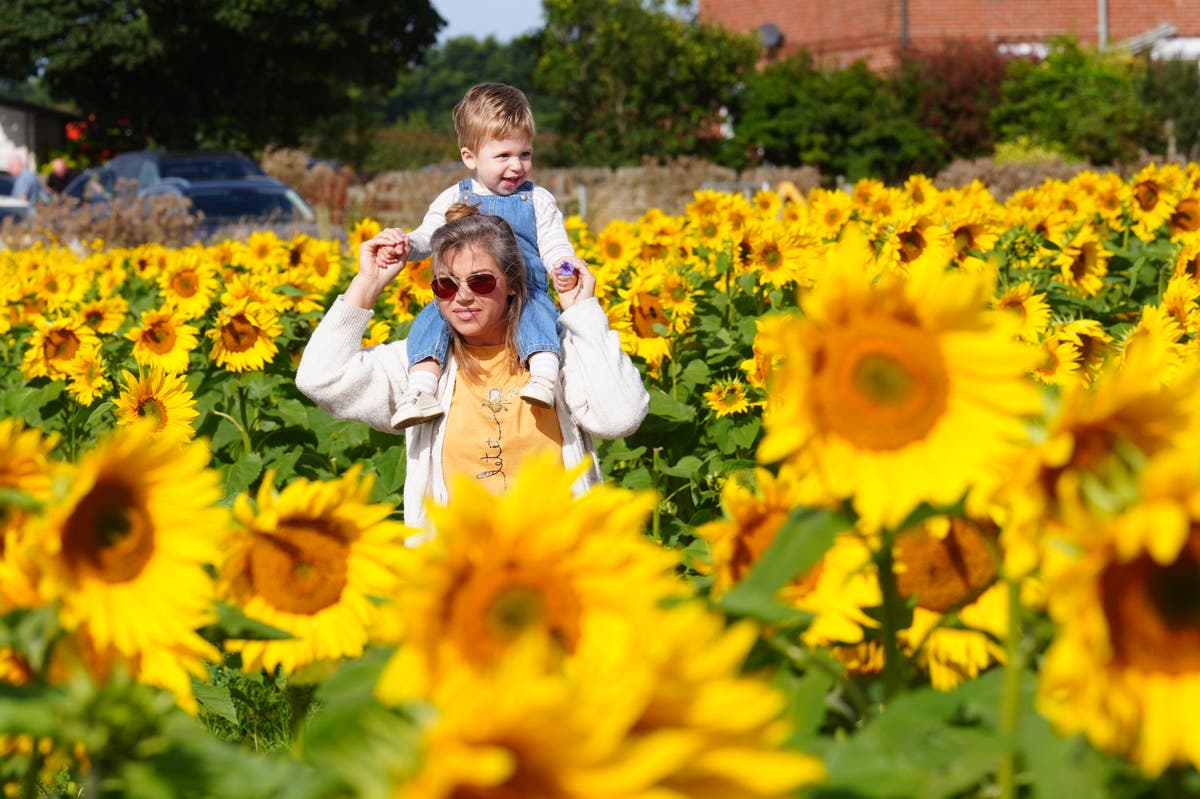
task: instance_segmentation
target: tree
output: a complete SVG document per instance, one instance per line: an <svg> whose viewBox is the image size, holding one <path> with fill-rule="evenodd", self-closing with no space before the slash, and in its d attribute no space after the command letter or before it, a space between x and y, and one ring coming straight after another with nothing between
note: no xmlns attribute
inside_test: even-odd
<svg viewBox="0 0 1200 799"><path fill-rule="evenodd" d="M522 90L529 98L539 129L552 126L553 102L533 84L534 71L541 49L541 33L517 36L507 43L501 43L490 36L482 40L471 37L456 37L430 50L421 64L403 76L386 104L387 121L400 121L413 126L427 126L438 131L453 131L452 109L470 87L484 80L509 84Z"/></svg>
<svg viewBox="0 0 1200 799"><path fill-rule="evenodd" d="M1137 96L1138 63L1119 52L1102 52L1080 46L1074 38L1057 39L1043 62L1017 59L1010 62L1006 78L1001 85L1000 101L991 112L992 127L1004 142L1027 136L1036 144L1050 147L1093 164L1107 164L1131 160L1137 155L1139 143L1152 135L1150 111Z"/></svg>
<svg viewBox="0 0 1200 799"><path fill-rule="evenodd" d="M95 129L136 129L161 147L231 146L254 151L269 143L294 145L319 122L352 109L365 92L391 89L399 75L433 45L443 21L427 0L395 0L386 4L365 0L147 0L0 0L0 77L20 81L36 76L56 98L95 118Z"/></svg>
<svg viewBox="0 0 1200 799"><path fill-rule="evenodd" d="M733 110L734 136L722 161L736 168L756 163L817 166L829 182L840 176L852 181L868 176L897 182L913 172L930 172L944 161L943 149L933 134L921 128L906 112L890 83L860 60L844 68L818 66L806 50L769 65L749 76Z"/></svg>
<svg viewBox="0 0 1200 799"><path fill-rule="evenodd" d="M555 127L562 146L576 164L637 164L645 157L664 159L683 154L710 157L720 146L720 122L742 76L752 68L761 48L756 38L682 17L690 3L676 2L673 14L664 0L545 0L546 26L535 80L559 107Z"/></svg>

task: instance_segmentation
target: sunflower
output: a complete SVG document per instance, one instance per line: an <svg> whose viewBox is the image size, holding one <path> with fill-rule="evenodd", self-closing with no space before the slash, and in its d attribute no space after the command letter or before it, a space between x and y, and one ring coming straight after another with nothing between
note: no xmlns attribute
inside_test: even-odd
<svg viewBox="0 0 1200 799"><path fill-rule="evenodd" d="M189 354L197 347L199 330L171 311L166 309L144 311L140 318L140 326L126 332L125 337L134 342L133 357L137 363L147 366L156 366L173 373L185 372L188 368Z"/></svg>
<svg viewBox="0 0 1200 799"><path fill-rule="evenodd" d="M125 255L127 265L132 272L143 280L152 283L158 276L163 266L169 258L169 251L164 245L151 243L138 246L127 251Z"/></svg>
<svg viewBox="0 0 1200 799"><path fill-rule="evenodd" d="M1090 382L1095 378L1110 356L1114 354L1112 337L1097 320L1084 318L1051 327L1051 334L1061 340L1071 341L1078 349L1078 361L1080 374L1086 382Z"/></svg>
<svg viewBox="0 0 1200 799"><path fill-rule="evenodd" d="M1096 211L1107 225L1114 229L1121 229L1122 219L1132 199L1130 185L1117 173L1110 172L1100 176L1095 188L1095 203Z"/></svg>
<svg viewBox="0 0 1200 799"><path fill-rule="evenodd" d="M40 316L35 319L35 329L29 336L21 367L22 374L28 379L47 377L53 379L66 378L73 361L86 349L99 346L99 340L94 331L83 323L77 316L62 316L51 320Z"/></svg>
<svg viewBox="0 0 1200 799"><path fill-rule="evenodd" d="M635 228L630 222L622 220L614 220L605 226L598 236L595 246L600 261L609 265L615 269L622 269L629 264L637 251L635 244L636 238Z"/></svg>
<svg viewBox="0 0 1200 799"><path fill-rule="evenodd" d="M949 690L1004 657L1003 647L995 643L1007 633L1007 586L997 581L1000 564L997 526L990 521L940 515L899 533L893 545L897 591L914 605L912 624L900 634L902 641L920 665L929 672L931 683L936 690ZM946 616L956 613L963 627L944 626Z"/></svg>
<svg viewBox="0 0 1200 799"><path fill-rule="evenodd" d="M64 468L51 457L58 440L57 434L45 435L39 430L27 427L19 419L2 419L0 423L0 488L25 495L34 502L44 503L51 498L55 476ZM0 615L15 607L33 607L43 603L36 589L38 579L38 560L29 550L29 537L25 531L32 511L9 499L0 506Z"/></svg>
<svg viewBox="0 0 1200 799"><path fill-rule="evenodd" d="M1151 164L1139 171L1130 181L1130 210L1134 222L1133 231L1143 241L1152 241L1159 229L1166 224L1175 210L1180 186L1181 173L1174 167Z"/></svg>
<svg viewBox="0 0 1200 799"><path fill-rule="evenodd" d="M1050 550L1064 556L1048 570L1048 608L1057 625L1056 635L1040 670L1037 707L1065 734L1083 732L1097 747L1129 758L1150 778L1176 763L1200 767L1200 723L1188 710L1200 697L1200 537L1200 482L1193 450L1155 457L1140 471L1130 503L1114 513L1085 512L1070 522L1076 547Z"/></svg>
<svg viewBox="0 0 1200 799"><path fill-rule="evenodd" d="M298 272L300 275L292 275L289 280L316 294L322 295L340 283L344 259L340 243L335 240L319 240L306 237L298 237L292 244L289 272ZM301 241L304 245L296 258L296 247Z"/></svg>
<svg viewBox="0 0 1200 799"><path fill-rule="evenodd" d="M643 359L654 373L658 372L664 359L670 356L671 347L670 340L665 336L672 331L672 322L664 311L661 293L663 278L663 270L647 270L631 275L625 288L618 289L619 300L608 308L608 316L626 351Z"/></svg>
<svg viewBox="0 0 1200 799"><path fill-rule="evenodd" d="M672 329L679 334L687 331L695 314L697 305L696 298L704 295L704 291L694 288L694 273L685 269L665 266L662 269L662 289L660 296L663 311L673 320Z"/></svg>
<svg viewBox="0 0 1200 799"><path fill-rule="evenodd" d="M571 487L577 478L553 458L541 457L529 461L508 492L498 497L473 481L462 479L450 491L458 499L448 507L429 506L429 515L437 536L409 550L395 604L380 629L385 639L395 636L402 644L380 683L381 696L393 702L423 694L436 676L461 663L478 670L493 667L516 640L529 632L547 639L558 657L570 658L590 646L601 646L662 599L685 590L671 572L676 558L644 537L640 531L655 500L648 494L635 494L607 486L597 487L575 499Z"/></svg>
<svg viewBox="0 0 1200 799"><path fill-rule="evenodd" d="M425 729L419 767L397 795L410 799L538 797L544 799L607 797L687 796L702 799L757 799L784 795L824 777L824 766L814 757L783 747L788 728L781 720L785 697L765 681L739 674L757 630L745 622L726 630L723 620L693 602L650 616L659 634L647 634L638 647L615 647L597 659L576 662L568 674L548 674L542 669L544 641L520 640L492 672L456 669L434 688L431 722Z"/></svg>
<svg viewBox="0 0 1200 799"><path fill-rule="evenodd" d="M594 706L614 706L626 726L622 756L652 747L658 750L628 763L631 768L642 762L642 779L666 795L702 799L746 799L792 795L799 787L820 781L826 772L819 759L784 747L789 725L781 719L786 697L765 680L741 672L759 631L746 620L730 625L695 599L652 614L639 647L623 650L628 662L602 660L581 662L575 672ZM586 796L608 795L603 776L587 785ZM624 708L617 695L628 695L632 702Z"/></svg>
<svg viewBox="0 0 1200 799"><path fill-rule="evenodd" d="M1045 384L1062 386L1078 384L1084 382L1080 374L1080 346L1069 339L1065 339L1052 332L1044 337L1041 343L1042 353L1042 360L1034 369L1032 374L1038 381Z"/></svg>
<svg viewBox="0 0 1200 799"><path fill-rule="evenodd" d="M1149 347L1132 349L1126 358L1109 363L1092 382L1065 386L1038 436L1038 443L1015 454L995 473L996 485L979 493L1005 511L1005 525L1002 540L1006 561L1013 574L1023 575L1038 562L1040 541L1051 531L1061 527L1063 516L1071 508L1081 505L1090 488L1131 458L1150 458L1166 452L1192 450L1200 421L1200 375L1195 368L1178 372L1171 383L1163 384L1163 355Z"/></svg>
<svg viewBox="0 0 1200 799"><path fill-rule="evenodd" d="M91 405L105 392L111 387L111 383L106 376L100 344L96 343L82 347L66 369L67 391L75 400L85 407Z"/></svg>
<svg viewBox="0 0 1200 799"><path fill-rule="evenodd" d="M253 502L248 494L238 496L233 511L241 529L235 534L221 572L222 593L249 616L292 634L292 639L261 641L229 641L225 648L240 653L245 671L281 668L286 675L311 662L361 656L378 609L374 600L388 596L395 588L397 560L403 549L404 525L389 520L393 507L369 501L374 479L363 475L361 466L355 466L338 479L319 483L297 478L277 492L272 472L266 475Z"/></svg>
<svg viewBox="0 0 1200 799"><path fill-rule="evenodd" d="M983 475L992 470L995 458L1025 440L1024 420L1040 410L1039 395L1028 373L1036 363L1036 351L1016 338L1016 319L985 307L992 285L985 276L930 266L910 268L907 278L890 271L880 276L866 236L848 233L829 254L816 286L800 299L805 318L794 318L769 347L784 360L768 385L768 403L764 417L766 436L758 453L761 461L792 460L819 482L829 498L850 499L867 526L895 526L922 501L937 505L954 503Z"/></svg>
<svg viewBox="0 0 1200 799"><path fill-rule="evenodd" d="M228 512L217 504L221 496L219 474L208 468L209 450L199 443L182 446L163 438L153 438L148 425L138 425L109 438L83 457L72 474L67 494L48 508L32 533L44 560L41 590L59 601L61 622L65 630L78 634L101 662L118 655L142 680L171 689L183 706L194 709L189 676L203 676L203 660L215 660L220 654L195 632L213 620L214 585L206 568L218 562L229 527Z"/></svg>
<svg viewBox="0 0 1200 799"><path fill-rule="evenodd" d="M811 193L808 217L820 237L826 240L837 239L841 234L842 230L851 218L855 208L854 200L845 192L818 188Z"/></svg>
<svg viewBox="0 0 1200 799"><path fill-rule="evenodd" d="M118 426L127 427L147 423L153 435L179 441L187 441L193 438L196 432L192 425L193 420L199 415L196 409L196 402L187 387L186 375L168 372L158 366L152 366L148 374L143 374L136 377L129 371L123 371L123 387L115 403Z"/></svg>
<svg viewBox="0 0 1200 799"><path fill-rule="evenodd" d="M739 379L728 379L715 382L703 395L710 409L715 412L717 418L746 412L752 405L747 398L744 384Z"/></svg>
<svg viewBox="0 0 1200 799"><path fill-rule="evenodd" d="M362 338L362 346L365 348L376 346L387 342L390 338L391 334L391 325L385 321L379 321L373 323L370 327L367 335Z"/></svg>
<svg viewBox="0 0 1200 799"><path fill-rule="evenodd" d="M194 319L204 316L211 304L218 288L217 268L202 248L194 247L178 251L159 276L158 282L163 301L163 309L175 312L180 319Z"/></svg>
<svg viewBox="0 0 1200 799"><path fill-rule="evenodd" d="M1034 293L1034 286L1027 281L1018 285L1009 287L1003 294L993 300L993 307L1014 313L1020 321L1020 327L1016 333L1024 341L1035 342L1041 337L1049 321L1051 310L1044 293Z"/></svg>
<svg viewBox="0 0 1200 799"><path fill-rule="evenodd" d="M392 315L397 322L414 318L417 312L433 299L431 258L408 262L398 274L386 296Z"/></svg>
<svg viewBox="0 0 1200 799"><path fill-rule="evenodd" d="M1167 309L1149 305L1144 307L1136 325L1130 329L1121 342L1121 350L1119 358L1123 360L1131 356L1134 351L1143 348L1151 351L1149 357L1153 358L1160 364L1159 373L1159 382L1163 384L1170 383L1185 364L1186 350L1180 343L1183 336L1183 330L1178 321Z"/></svg>
<svg viewBox="0 0 1200 799"><path fill-rule="evenodd" d="M763 188L756 192L752 199L752 204L761 220L776 220L779 216L782 207L783 201L780 195L768 188Z"/></svg>
<svg viewBox="0 0 1200 799"><path fill-rule="evenodd" d="M214 341L210 356L217 365L236 372L261 370L275 355L278 350L275 340L282 332L282 327L275 312L268 307L252 301L241 301L222 308L213 328L205 334Z"/></svg>
<svg viewBox="0 0 1200 799"><path fill-rule="evenodd" d="M946 268L955 258L955 242L949 231L941 222L930 215L922 214L914 209L894 215L880 249L879 261L891 269L906 271L916 266L926 264L938 269Z"/></svg>
<svg viewBox="0 0 1200 799"><path fill-rule="evenodd" d="M1194 191L1180 198L1176 205L1167 222L1171 240L1177 242L1195 240L1200 234L1200 194Z"/></svg>
<svg viewBox="0 0 1200 799"><path fill-rule="evenodd" d="M776 368L782 359L782 355L773 351L771 342L776 341L781 329L785 329L790 323L787 316L783 314L770 314L754 320L756 335L752 346L753 357L745 361L740 365L747 378L747 382L755 388L764 389L768 375Z"/></svg>
<svg viewBox="0 0 1200 799"><path fill-rule="evenodd" d="M808 262L817 246L815 239L810 236L804 236L799 228L778 222L767 222L750 226L747 231L750 251L745 270L757 274L759 284L780 287L795 283L806 286L811 285L812 277L808 268Z"/></svg>
<svg viewBox="0 0 1200 799"><path fill-rule="evenodd" d="M361 244L377 235L382 229L382 225L378 221L368 217L364 217L355 223L348 233L348 246L351 253L356 257Z"/></svg>
<svg viewBox="0 0 1200 799"><path fill-rule="evenodd" d="M1183 244L1174 258L1173 269L1173 276L1185 275L1200 281L1200 238Z"/></svg>
<svg viewBox="0 0 1200 799"><path fill-rule="evenodd" d="M994 250L999 239L1000 231L990 212L979 206L969 206L947 217L946 226L953 243L954 262L961 268L980 271L987 263L982 258Z"/></svg>
<svg viewBox="0 0 1200 799"><path fill-rule="evenodd" d="M91 328L98 334L108 334L115 333L125 321L128 313L129 303L123 296L118 294L82 303L79 310L79 315L85 325Z"/></svg>
<svg viewBox="0 0 1200 799"><path fill-rule="evenodd" d="M1103 279L1108 270L1108 261L1113 253L1104 247L1098 230L1089 225L1083 225L1063 245L1060 250L1052 259L1052 265L1059 270L1056 280L1082 296L1089 297L1098 293L1103 286Z"/></svg>
<svg viewBox="0 0 1200 799"><path fill-rule="evenodd" d="M1183 335L1194 338L1200 331L1200 282L1185 273L1173 275L1170 279L1162 295L1162 308L1176 320Z"/></svg>
<svg viewBox="0 0 1200 799"><path fill-rule="evenodd" d="M909 200L913 208L919 213L925 213L930 211L939 204L939 192L933 180L922 174L914 174L907 178L903 187L903 192Z"/></svg>
<svg viewBox="0 0 1200 799"><path fill-rule="evenodd" d="M256 273L262 271L276 271L287 262L287 248L285 243L275 232L268 230L256 230L246 238L246 245L243 251L245 256L244 266L252 272Z"/></svg>

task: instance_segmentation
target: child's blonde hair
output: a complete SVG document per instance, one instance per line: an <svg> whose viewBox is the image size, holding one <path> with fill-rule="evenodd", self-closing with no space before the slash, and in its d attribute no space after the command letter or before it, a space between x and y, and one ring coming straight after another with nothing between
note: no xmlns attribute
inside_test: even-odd
<svg viewBox="0 0 1200 799"><path fill-rule="evenodd" d="M532 110L525 94L515 87L498 83L484 83L471 87L453 109L453 117L460 147L476 152L483 141L509 138L512 134L527 135L531 140L536 132Z"/></svg>

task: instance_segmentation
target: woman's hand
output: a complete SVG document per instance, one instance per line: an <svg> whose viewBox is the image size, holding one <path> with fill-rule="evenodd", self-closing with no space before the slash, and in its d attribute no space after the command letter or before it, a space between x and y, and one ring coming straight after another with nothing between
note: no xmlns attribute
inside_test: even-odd
<svg viewBox="0 0 1200 799"><path fill-rule="evenodd" d="M572 263L576 268L576 274L577 280L573 288L565 291L559 291L559 299L561 307L565 310L579 301L589 299L595 296L596 279L585 261L581 259L572 259Z"/></svg>
<svg viewBox="0 0 1200 799"><path fill-rule="evenodd" d="M386 228L359 246L358 272L342 296L343 300L367 309L372 309L381 293L406 265L411 249L409 238L403 230L396 228Z"/></svg>

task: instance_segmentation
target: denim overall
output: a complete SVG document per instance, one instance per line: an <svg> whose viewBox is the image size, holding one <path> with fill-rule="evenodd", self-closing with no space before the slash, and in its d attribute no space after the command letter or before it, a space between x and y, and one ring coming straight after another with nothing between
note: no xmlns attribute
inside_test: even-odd
<svg viewBox="0 0 1200 799"><path fill-rule="evenodd" d="M548 292L548 275L539 254L533 196L533 184L527 181L512 195L479 195L471 192L471 179L465 179L459 183L460 201L476 204L480 213L498 216L506 220L514 231L523 257L528 287L528 297L518 322L516 344L520 363L525 364L532 353L543 351L551 352L561 357L561 348L557 323L558 311ZM433 358L444 367L449 348L450 327L439 310L436 301L425 306L415 318L407 339L410 366L427 358Z"/></svg>

